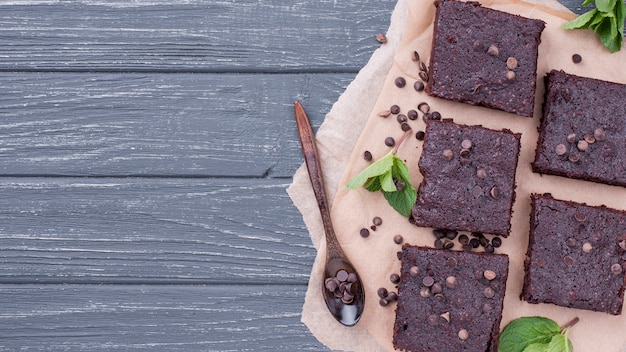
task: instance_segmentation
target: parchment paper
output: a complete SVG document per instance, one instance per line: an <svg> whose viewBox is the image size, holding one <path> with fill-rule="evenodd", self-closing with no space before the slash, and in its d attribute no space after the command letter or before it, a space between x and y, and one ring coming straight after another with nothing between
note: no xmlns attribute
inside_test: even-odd
<svg viewBox="0 0 626 352"><path fill-rule="evenodd" d="M424 100L445 118L452 118L458 123L483 126L494 129L506 128L522 134L521 151L516 174L516 199L513 210L511 234L497 251L510 255L510 268L503 313L502 327L516 317L537 315L546 316L562 324L577 316L581 321L569 331L576 351L626 352L626 312L619 316L542 304L529 304L519 299L523 281L523 261L528 242L530 206L529 194L549 192L556 198L626 210L626 188L533 173L530 164L534 158L543 92L542 76L552 69L562 69L568 73L626 84L626 49L611 55L590 30L563 31L558 27L575 16L553 0L543 1L541 5L525 3L514 0L481 0L485 6L531 18L541 19L547 23L539 50L538 79L534 119L527 118L489 109L441 100L413 91L412 84L418 77L418 66L410 57L415 49L426 62L429 57L435 8L431 0L398 0L387 35L389 41L380 47L331 109L316 136L321 155L327 190L331 199L333 223L342 246L364 280L366 307L360 322L354 327L345 327L334 320L325 307L321 291L322 272L325 253L321 221L305 168L301 167L295 174L288 193L302 214L318 253L312 269L301 319L319 340L332 349L364 351L392 351L392 330L395 317L395 303L383 308L378 303L377 289L381 287L396 290L389 280L390 274L399 272L400 264L395 255L401 248L391 240L395 234L402 234L406 243L433 246L432 229L415 227L390 207L379 192L372 193L363 189L352 191L345 190L345 183L369 164L362 157L364 150L371 151L375 160L389 151L383 141L387 136L399 137L401 133L395 118L383 119L377 113L397 103L405 113ZM407 161L415 186L422 181L417 167L422 143L410 137L399 150L398 156ZM359 229L370 226L374 216L380 216L384 223L366 239L359 237ZM407 78L407 87L400 89L394 86L394 79L399 76ZM424 130L422 118L410 122L414 131ZM575 65L570 58L575 52L582 56L583 62Z"/></svg>

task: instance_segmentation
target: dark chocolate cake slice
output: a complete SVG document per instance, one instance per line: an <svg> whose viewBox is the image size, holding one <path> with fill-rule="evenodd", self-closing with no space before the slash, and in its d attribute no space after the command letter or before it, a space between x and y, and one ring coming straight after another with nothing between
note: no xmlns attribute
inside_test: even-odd
<svg viewBox="0 0 626 352"><path fill-rule="evenodd" d="M523 116L532 117L534 110L538 49L545 24L542 20L531 19L483 7L478 2L463 2L452 0L442 0L435 2L437 6L428 81L426 92L430 95L450 100L497 109Z"/></svg>
<svg viewBox="0 0 626 352"><path fill-rule="evenodd" d="M396 349L408 351L473 351L477 352L496 351L496 343L500 327L501 316L508 274L508 259L507 255L451 251L404 245L401 253L402 264L394 329L393 344Z"/></svg>
<svg viewBox="0 0 626 352"><path fill-rule="evenodd" d="M550 303L565 307L584 309L617 315L621 313L624 293L624 265L626 242L626 212L612 209L603 206L599 207L554 199L550 196L534 194L532 198L532 207L529 245L525 262L525 275L522 298L531 303Z"/></svg>
<svg viewBox="0 0 626 352"><path fill-rule="evenodd" d="M469 126L456 124L450 120L427 122L424 144L419 164L419 169L424 178L418 189L418 198L412 212L416 225L441 229L458 230L508 236L510 229L510 221L515 193L515 176L520 146L521 135L506 130L500 131L491 130L480 126Z"/></svg>
<svg viewBox="0 0 626 352"><path fill-rule="evenodd" d="M540 134L533 168L535 172L622 186L626 186L626 85L572 75L561 71L552 70L546 77L546 93L544 105L544 112L539 130Z"/></svg>

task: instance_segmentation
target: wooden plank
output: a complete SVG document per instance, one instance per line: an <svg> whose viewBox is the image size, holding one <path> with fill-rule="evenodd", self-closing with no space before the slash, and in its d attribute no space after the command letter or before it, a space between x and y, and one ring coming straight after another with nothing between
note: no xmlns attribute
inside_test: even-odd
<svg viewBox="0 0 626 352"><path fill-rule="evenodd" d="M242 284L261 283L306 284L316 254L300 215L285 192L290 180L254 179L170 179L0 178L0 267L0 283L181 283L196 284L213 283Z"/></svg>
<svg viewBox="0 0 626 352"><path fill-rule="evenodd" d="M124 0L46 1L33 0L2 2L0 6L0 37L4 40L0 50L0 70L72 71L251 72L316 72L327 71L356 73L366 62L379 44L375 39L376 34L387 30L396 0L322 1L244 0L240 1L188 0L159 1L145 0L128 2Z"/></svg>
<svg viewBox="0 0 626 352"><path fill-rule="evenodd" d="M139 350L162 351L317 351L326 350L299 320L306 286L298 285L243 286L143 285L0 285L0 300L3 308L0 312L0 351L118 351Z"/></svg>
<svg viewBox="0 0 626 352"><path fill-rule="evenodd" d="M353 78L355 74L157 74L113 73L0 73L0 157L0 176L34 175L75 176L115 176L290 177L302 161L293 114L293 102L297 99L304 101L309 110L314 126L318 126L334 102Z"/></svg>

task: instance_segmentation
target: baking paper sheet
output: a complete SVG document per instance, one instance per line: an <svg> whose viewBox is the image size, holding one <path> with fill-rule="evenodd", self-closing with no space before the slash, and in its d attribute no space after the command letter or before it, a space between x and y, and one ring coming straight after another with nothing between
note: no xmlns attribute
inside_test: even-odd
<svg viewBox="0 0 626 352"><path fill-rule="evenodd" d="M431 0L399 0L393 13L387 34L388 42L380 47L331 109L316 136L327 187L332 206L331 214L339 240L364 281L366 305L362 320L354 327L345 327L335 321L326 308L321 293L322 274L325 251L321 221L305 168L301 167L295 174L288 193L302 214L318 253L312 269L301 319L320 341L332 349L363 351L393 351L392 332L395 315L395 303L381 308L376 292L380 286L395 290L389 279L390 274L399 272L400 264L396 256L401 247L393 242L393 236L400 233L409 244L432 246L434 239L432 229L416 227L390 208L380 192L372 193L363 189L352 191L345 190L345 183L369 164L362 157L364 151L369 150L376 160L390 150L383 142L388 135L398 139L401 133L394 116L384 120L377 113L397 103L405 113L424 100L445 118L451 118L458 123L483 126L494 129L506 128L522 134L521 151L516 176L516 199L513 209L512 232L497 251L510 256L510 270L503 312L502 327L516 317L537 315L546 316L562 325L578 315L580 322L569 331L576 351L626 352L626 313L619 316L542 304L529 304L519 299L523 281L523 261L528 241L530 205L530 194L549 192L556 198L626 210L626 188L533 173L530 164L534 158L543 92L542 76L552 69L562 69L568 73L626 84L626 49L612 55L603 47L593 32L586 30L564 31L558 26L576 16L557 3L549 0L534 4L508 0L486 0L481 2L486 6L546 22L539 51L537 89L534 119L521 117L508 113L441 100L413 90L412 85L418 78L418 65L411 59L413 51L418 51L425 62L429 57L435 8ZM410 137L399 150L398 156L406 161L416 186L422 181L417 167L422 143ZM380 216L384 223L366 239L359 237L359 229L370 226L373 216ZM395 88L394 81L397 76L405 77L408 83L404 89ZM425 128L421 118L410 122L414 132ZM577 52L582 56L583 62L575 65L570 57ZM304 105L307 110L316 108Z"/></svg>

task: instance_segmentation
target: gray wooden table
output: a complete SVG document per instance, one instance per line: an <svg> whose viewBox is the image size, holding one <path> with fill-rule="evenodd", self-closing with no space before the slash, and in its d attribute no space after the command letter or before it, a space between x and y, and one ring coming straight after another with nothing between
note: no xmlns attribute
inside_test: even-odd
<svg viewBox="0 0 626 352"><path fill-rule="evenodd" d="M0 1L0 304L0 351L116 351L120 350L181 351L291 351L324 350L299 319L314 251L300 215L284 191L302 160L292 114L293 100L303 100L316 129L327 111L377 47L375 35L386 30L395 0L354 0L293 2L280 0L54 1ZM563 0L579 14L578 0Z"/></svg>

